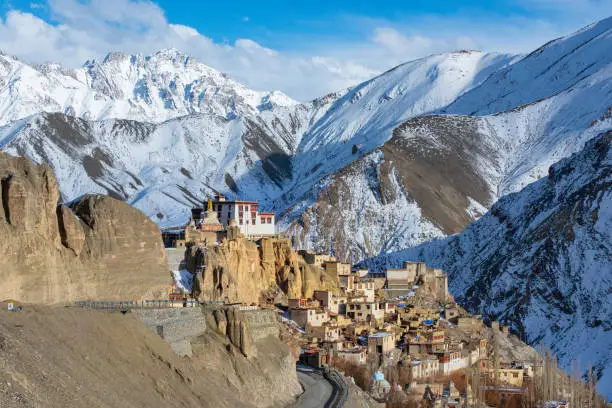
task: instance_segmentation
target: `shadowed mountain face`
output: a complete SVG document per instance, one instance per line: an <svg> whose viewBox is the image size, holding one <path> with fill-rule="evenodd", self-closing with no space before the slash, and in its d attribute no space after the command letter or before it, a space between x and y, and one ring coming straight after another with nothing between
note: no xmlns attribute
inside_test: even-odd
<svg viewBox="0 0 612 408"><path fill-rule="evenodd" d="M588 142L582 151L550 167L548 176L528 186L519 192L502 197L489 212L458 235L368 260L367 264L376 269L388 266L399 266L405 260L419 260L444 269L449 275L449 288L456 299L469 310L509 325L527 339L530 344L548 344L569 367L570 361L580 361L583 370L591 363L600 379L600 390L612 395L612 335L612 297L612 130Z"/></svg>
<svg viewBox="0 0 612 408"><path fill-rule="evenodd" d="M410 120L395 129L393 137L380 148L354 162L333 176L313 206L305 211L294 224L294 230L305 245L311 244L320 251L332 249L340 258L356 260L390 250L415 245L424 240L459 232L477 216L484 212L483 205L490 205L495 197L480 167L492 168L498 165L496 148L490 143L490 139L478 129L479 119L456 116L425 116Z"/></svg>

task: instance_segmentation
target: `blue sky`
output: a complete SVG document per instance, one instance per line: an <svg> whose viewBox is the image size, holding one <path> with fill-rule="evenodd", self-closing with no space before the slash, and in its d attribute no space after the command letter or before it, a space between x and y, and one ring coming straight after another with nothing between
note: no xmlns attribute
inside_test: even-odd
<svg viewBox="0 0 612 408"><path fill-rule="evenodd" d="M174 47L193 55L202 62L227 73L248 86L260 90L279 89L299 100L306 100L359 82L403 62L431 54L465 48L494 52L520 53L529 51L549 40L612 14L612 0L481 0L327 1L316 0L292 2L282 1L214 1L56 0L0 0L0 49L29 62L59 62L67 66L79 66L87 59L101 57L110 51L151 53L161 48Z"/></svg>

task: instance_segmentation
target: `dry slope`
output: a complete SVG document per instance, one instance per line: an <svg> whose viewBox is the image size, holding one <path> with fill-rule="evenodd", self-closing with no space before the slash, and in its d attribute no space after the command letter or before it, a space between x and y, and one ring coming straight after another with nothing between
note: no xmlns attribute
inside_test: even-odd
<svg viewBox="0 0 612 408"><path fill-rule="evenodd" d="M63 307L26 305L22 311L15 313L6 311L6 304L2 303L0 313L0 406L4 408L39 407L97 407L104 408L141 407L259 407L286 405L300 392L292 359L286 346L274 334L260 339L252 333L253 345L263 357L244 356L223 336L218 335L213 328L194 341L194 355L192 359L178 357L162 339L146 327L132 314L108 313ZM256 322L248 321L254 330Z"/></svg>

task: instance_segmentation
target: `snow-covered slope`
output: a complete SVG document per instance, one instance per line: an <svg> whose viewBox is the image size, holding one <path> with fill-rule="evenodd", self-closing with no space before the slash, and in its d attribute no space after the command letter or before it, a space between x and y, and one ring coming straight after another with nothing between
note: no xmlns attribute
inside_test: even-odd
<svg viewBox="0 0 612 408"><path fill-rule="evenodd" d="M126 120L88 121L57 113L43 113L15 123L0 133L0 147L8 153L30 157L38 162L50 163L60 181L60 190L64 199L68 200L86 192L102 192L130 202L163 225L178 225L185 222L185 212L219 189L244 198L257 197L264 203L282 193L281 185L291 174L291 158L295 135L283 127L274 128L274 117L268 123L260 117L227 119L218 115L196 114L173 119L158 125Z"/></svg>
<svg viewBox="0 0 612 408"><path fill-rule="evenodd" d="M366 261L374 270L387 266L398 266L405 260L422 260L449 273L449 289L458 301L472 313L481 313L491 319L500 320L525 336L530 344L548 344L559 354L563 363L580 362L584 370L591 363L600 377L600 389L612 397L612 237L612 130L589 141L582 151L552 166L546 177L529 185L519 192L502 197L488 213L468 227L463 233L402 251L388 254Z"/></svg>
<svg viewBox="0 0 612 408"><path fill-rule="evenodd" d="M354 87L331 105L326 113L305 132L298 147L294 163L294 183L288 187L287 197L304 198L306 206L312 201L310 189L323 177L334 173L362 155L378 147L391 138L394 128L410 118L437 111L452 102L460 95L483 81L493 72L511 63L517 57L503 54L486 54L476 51L461 51L431 56L403 64Z"/></svg>
<svg viewBox="0 0 612 408"><path fill-rule="evenodd" d="M101 61L88 61L80 69L65 69L55 64L30 66L10 56L0 55L0 125L41 112L57 112L92 120L115 118L159 123L169 119L193 113L212 114L229 118L238 115L253 114L274 108L292 106L298 103L280 92L256 92L232 80L226 75L198 62L194 58L171 49L158 52L150 56L110 53Z"/></svg>
<svg viewBox="0 0 612 408"><path fill-rule="evenodd" d="M600 70L609 66L612 61L612 55L609 51L612 40L612 16L588 26L570 35L549 42L513 64L497 71L479 85L459 98L447 108L445 112L465 114L490 114L503 111L551 97L561 92L569 90L588 77L597 74Z"/></svg>

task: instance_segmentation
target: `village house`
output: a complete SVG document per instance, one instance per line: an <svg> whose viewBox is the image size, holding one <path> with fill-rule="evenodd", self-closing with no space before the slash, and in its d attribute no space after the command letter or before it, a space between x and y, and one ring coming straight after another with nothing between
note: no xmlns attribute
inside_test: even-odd
<svg viewBox="0 0 612 408"><path fill-rule="evenodd" d="M367 349L362 346L354 346L349 348L344 349L340 349L336 351L336 358L338 358L348 362L360 365L367 363Z"/></svg>
<svg viewBox="0 0 612 408"><path fill-rule="evenodd" d="M488 368L483 371L488 374L489 378L494 381L499 381L506 384L518 387L522 387L524 378L524 370L516 368L500 368L496 369L492 368Z"/></svg>
<svg viewBox="0 0 612 408"><path fill-rule="evenodd" d="M384 332L377 332L379 333L370 334L368 337L368 353L375 354L385 354L389 353L395 349L395 337L392 333Z"/></svg>
<svg viewBox="0 0 612 408"><path fill-rule="evenodd" d="M324 342L334 342L340 340L340 329L337 324L329 321L328 321L319 326L307 324L305 329L307 337L312 338L316 338Z"/></svg>
<svg viewBox="0 0 612 408"><path fill-rule="evenodd" d="M423 354L428 354L434 352L444 352L447 348L444 343L445 337L444 331L437 330L435 331L430 331L426 332L420 331L415 335L406 337L405 342L408 346L409 353L414 355ZM443 347L436 347L441 346Z"/></svg>
<svg viewBox="0 0 612 408"><path fill-rule="evenodd" d="M335 261L329 261L324 263L324 267L327 272L337 277L350 275L354 277L356 276L351 274L351 265L349 264L339 262Z"/></svg>
<svg viewBox="0 0 612 408"><path fill-rule="evenodd" d="M347 308L346 315L350 318L357 322L370 322L374 323L378 325L382 323L384 319L384 310L379 308L378 302L363 302L352 302L347 304Z"/></svg>
<svg viewBox="0 0 612 408"><path fill-rule="evenodd" d="M339 287L344 293L348 293L354 290L354 285L356 278L356 276L352 275L339 275L338 278L338 283Z"/></svg>
<svg viewBox="0 0 612 408"><path fill-rule="evenodd" d="M439 365L439 370L441 375L447 375L455 371L469 366L469 353L464 353L460 350L451 351L437 352L434 354L438 355Z"/></svg>
<svg viewBox="0 0 612 408"><path fill-rule="evenodd" d="M386 282L387 291L391 297L396 297L408 294L411 292L415 284L424 285L429 293L433 295L436 300L445 301L448 299L448 281L447 276L439 269L427 267L425 263L421 262L404 262L403 267L396 269L388 268L386 272L387 284Z"/></svg>
<svg viewBox="0 0 612 408"><path fill-rule="evenodd" d="M348 325L345 329L345 334L347 337L351 337L355 338L362 335L363 334L368 332L371 328L369 325L364 322L352 322L352 324Z"/></svg>
<svg viewBox="0 0 612 408"><path fill-rule="evenodd" d="M369 280L364 280L357 278L356 279L353 284L353 288L345 291L350 295L365 296L367 302L375 302L375 293L374 282Z"/></svg>
<svg viewBox="0 0 612 408"><path fill-rule="evenodd" d="M317 348L315 349L309 349L300 354L300 362L311 367L318 369L324 368L328 363L328 355L326 350Z"/></svg>
<svg viewBox="0 0 612 408"><path fill-rule="evenodd" d="M313 299L319 301L320 305L324 308L329 310L330 305L332 301L333 295L331 291L325 290L315 290L313 294Z"/></svg>
<svg viewBox="0 0 612 408"><path fill-rule="evenodd" d="M418 329L422 324L425 321L437 322L440 317L440 313L438 309L420 307L418 306L413 306L411 307L399 307L396 309L402 325L410 327L412 329Z"/></svg>
<svg viewBox="0 0 612 408"><path fill-rule="evenodd" d="M307 325L314 326L320 326L324 323L330 320L329 313L328 311L318 308L298 308L294 309L290 309L290 319L294 321L301 327L306 327Z"/></svg>
<svg viewBox="0 0 612 408"><path fill-rule="evenodd" d="M344 328L353 324L352 320L349 318L341 314L337 314L333 315L330 315L330 321L334 321L339 327Z"/></svg>
<svg viewBox="0 0 612 408"><path fill-rule="evenodd" d="M384 273L367 273L369 274L364 277L371 280L375 283L374 284L375 290L377 290L385 288L386 282L386 274Z"/></svg>
<svg viewBox="0 0 612 408"><path fill-rule="evenodd" d="M321 305L332 313L337 314L346 314L346 308L347 298L344 296L339 296L333 295L331 291L323 290L314 290L313 298L319 301Z"/></svg>
<svg viewBox="0 0 612 408"><path fill-rule="evenodd" d="M379 308L383 309L386 317L387 316L396 314L396 302L383 301L379 303Z"/></svg>
<svg viewBox="0 0 612 408"><path fill-rule="evenodd" d="M323 268L326 262L336 262L336 258L327 254L322 254L309 250L301 250L297 252L304 258L304 259L307 264L313 265L320 268Z"/></svg>
<svg viewBox="0 0 612 408"><path fill-rule="evenodd" d="M310 308L317 308L321 307L322 304L321 304L320 300L316 299L296 298L290 298L292 299L288 299L288 305L289 309Z"/></svg>
<svg viewBox="0 0 612 408"><path fill-rule="evenodd" d="M410 368L412 379L419 379L437 376L439 373L439 363L438 359L434 356L430 356L423 359L410 361Z"/></svg>
<svg viewBox="0 0 612 408"><path fill-rule="evenodd" d="M530 361L513 361L511 364L511 368L523 369L524 375L528 377L533 378L537 372L540 375L543 369L543 364L541 363Z"/></svg>
<svg viewBox="0 0 612 408"><path fill-rule="evenodd" d="M365 278L368 274L368 270L366 269L352 269L351 272L351 274L359 278Z"/></svg>

